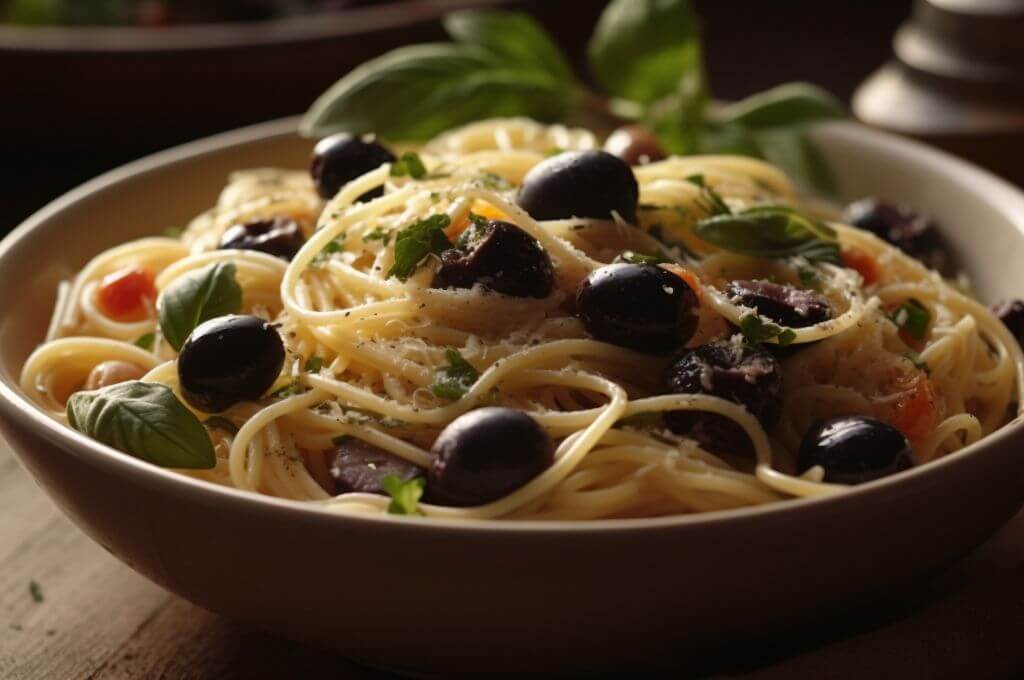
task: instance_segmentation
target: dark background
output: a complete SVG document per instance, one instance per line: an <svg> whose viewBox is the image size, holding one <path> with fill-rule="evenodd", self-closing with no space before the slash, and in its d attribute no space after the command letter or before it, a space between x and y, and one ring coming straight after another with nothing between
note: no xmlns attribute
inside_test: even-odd
<svg viewBox="0 0 1024 680"><path fill-rule="evenodd" d="M195 138L242 125L303 112L319 92L344 73L347 65L404 42L443 38L436 21L377 33L365 39L278 46L270 50L235 53L217 49L199 58L171 50L144 59L129 55L69 55L40 49L28 54L0 46L0 73L5 81L0 93L0 235L33 212L79 183L132 159ZM807 80L825 87L846 101L860 82L889 57L892 32L910 13L910 0L853 0L822 2L818 0L696 0L704 28L706 58L715 97L731 100L789 80ZM604 0L529 0L517 3L540 17L582 69L582 48ZM287 64L289 72L272 73L272 69ZM213 67L223 62L231 76Z"/></svg>

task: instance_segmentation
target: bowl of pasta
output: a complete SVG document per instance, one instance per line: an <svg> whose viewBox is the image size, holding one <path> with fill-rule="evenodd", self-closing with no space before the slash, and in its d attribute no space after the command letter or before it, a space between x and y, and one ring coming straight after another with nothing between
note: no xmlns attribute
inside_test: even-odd
<svg viewBox="0 0 1024 680"><path fill-rule="evenodd" d="M875 196L845 209L804 199L784 173L764 161L732 156L673 156L630 163L604 150L601 136L585 129L508 117L471 123L411 147L341 133L314 143L297 135L295 119L255 126L163 152L109 173L68 194L28 220L0 243L0 411L3 435L41 487L92 538L153 581L215 612L373 664L423 672L516 672L670 667L704 645L780 626L898 589L948 564L993 533L1024 501L1020 400L1024 362L1017 339L1024 305L987 306L1024 291L1024 195L1005 182L947 154L848 122L830 123L813 132L849 200Z"/></svg>

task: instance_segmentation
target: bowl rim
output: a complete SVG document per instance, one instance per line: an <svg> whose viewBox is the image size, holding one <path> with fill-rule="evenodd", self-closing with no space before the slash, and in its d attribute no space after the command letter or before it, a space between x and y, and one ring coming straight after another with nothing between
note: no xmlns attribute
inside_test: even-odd
<svg viewBox="0 0 1024 680"><path fill-rule="evenodd" d="M416 0L407 1L397 13L392 3L353 8L338 12L324 12L252 22L215 22L154 27L126 26L25 26L0 23L0 52L9 51L28 53L154 53L180 51L263 47L302 42L328 40L375 33L438 21L449 11L474 7L494 7L503 4L503 0L456 0L448 5Z"/></svg>
<svg viewBox="0 0 1024 680"><path fill-rule="evenodd" d="M178 495L195 495L210 503L241 503L254 512L276 512L305 520L347 524L368 522L405 528L415 526L434 531L588 534L592 533L654 531L783 516L813 509L823 512L842 504L899 492L915 483L927 485L931 477L952 466L958 466L1011 437L1024 437L1024 414L1019 414L1006 425L975 443L928 464L833 495L789 499L757 506L650 518L539 521L432 518L428 521L404 516L345 514L328 509L323 503L283 499L206 482L143 461L93 440L53 419L20 392L20 387L0 376L0 416L61 449L61 454L72 454L108 473L130 477L137 483ZM234 147L296 135L299 116L265 122L214 135L152 154L107 172L62 195L29 217L0 241L0 269L17 245L32 238L35 230L79 202L130 179L165 170L180 163L196 161ZM849 121L830 122L819 127L848 140L894 147L918 164L939 164L948 174L956 174L968 191L983 192L1018 214L1024 215L1024 193L1002 178L947 153L917 142ZM1024 239L1024 219L1017 225ZM7 442L17 456L17 447Z"/></svg>

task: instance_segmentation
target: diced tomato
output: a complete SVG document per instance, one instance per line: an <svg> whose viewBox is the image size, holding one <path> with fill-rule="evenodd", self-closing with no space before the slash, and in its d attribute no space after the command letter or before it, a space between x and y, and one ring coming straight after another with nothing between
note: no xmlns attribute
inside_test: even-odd
<svg viewBox="0 0 1024 680"><path fill-rule="evenodd" d="M702 298L702 288L698 276L693 272L675 263L662 263L659 266L681 278L695 293L699 303Z"/></svg>
<svg viewBox="0 0 1024 680"><path fill-rule="evenodd" d="M156 299L157 295L153 274L147 269L135 265L117 270L103 277L98 291L98 301L101 311L110 318L119 321L137 321L147 318L150 307L147 303Z"/></svg>
<svg viewBox="0 0 1024 680"><path fill-rule="evenodd" d="M936 394L933 385L923 372L902 392L896 401L889 419L890 423L902 432L912 444L920 443L931 433L935 426L936 412Z"/></svg>
<svg viewBox="0 0 1024 680"><path fill-rule="evenodd" d="M856 271L860 274L863 279L865 285L871 285L877 282L879 278L879 274L877 262L868 253L856 248L849 248L843 250L841 254L843 266Z"/></svg>

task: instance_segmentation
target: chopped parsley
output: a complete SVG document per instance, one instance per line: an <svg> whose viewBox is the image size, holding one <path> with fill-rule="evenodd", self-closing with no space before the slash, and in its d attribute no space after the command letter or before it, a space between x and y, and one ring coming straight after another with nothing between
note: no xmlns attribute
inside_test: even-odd
<svg viewBox="0 0 1024 680"><path fill-rule="evenodd" d="M780 346L788 346L795 340L796 336L794 331L774 323L765 321L757 314L748 313L739 319L740 330L747 344L755 347L775 339Z"/></svg>
<svg viewBox="0 0 1024 680"><path fill-rule="evenodd" d="M40 584L36 580L31 580L29 584L29 593L33 601L37 604L44 602L44 598Z"/></svg>
<svg viewBox="0 0 1024 680"><path fill-rule="evenodd" d="M294 396L302 392L301 385L297 379L293 379L291 382L270 393L270 398L284 398Z"/></svg>
<svg viewBox="0 0 1024 680"><path fill-rule="evenodd" d="M457 350L449 348L445 351L449 364L437 370L435 374L434 381L429 387L432 393L439 397L451 400L458 400L470 389L479 377L479 373L469 362L465 360Z"/></svg>
<svg viewBox="0 0 1024 680"><path fill-rule="evenodd" d="M444 233L444 229L450 225L451 220L447 214L439 213L418 221L397 234L395 248L394 263L387 274L388 278L395 276L404 282L412 275L423 260L430 254L439 254L451 248L452 244Z"/></svg>
<svg viewBox="0 0 1024 680"><path fill-rule="evenodd" d="M418 154L414 152L406 152L396 161L392 165L390 173L392 177L399 177L408 176L416 180L423 179L427 174L426 168Z"/></svg>
<svg viewBox="0 0 1024 680"><path fill-rule="evenodd" d="M423 493L425 481L421 478L415 478L405 481L395 475L391 474L384 477L381 481L382 486L392 499L387 508L388 514L393 514L417 516L423 514L418 507L418 503Z"/></svg>
<svg viewBox="0 0 1024 680"><path fill-rule="evenodd" d="M890 318L901 330L906 332L913 339L919 341L924 340L931 320L931 316L928 310L916 299L910 298L892 312Z"/></svg>
<svg viewBox="0 0 1024 680"><path fill-rule="evenodd" d="M313 258L312 263L315 266L321 264L333 254L339 252L343 249L344 239L344 235L343 235L327 243L321 251Z"/></svg>
<svg viewBox="0 0 1024 680"><path fill-rule="evenodd" d="M155 343L155 333L151 332L143 335L136 339L133 344L147 351L152 351Z"/></svg>
<svg viewBox="0 0 1024 680"><path fill-rule="evenodd" d="M388 246L390 242L391 236L390 232L386 231L381 227L378 226L363 236L363 241L380 241L384 247Z"/></svg>
<svg viewBox="0 0 1024 680"><path fill-rule="evenodd" d="M478 176L478 181L483 188L499 191L505 191L511 189L513 185L509 181L497 174L490 172L483 172Z"/></svg>
<svg viewBox="0 0 1024 680"><path fill-rule="evenodd" d="M313 356L306 361L305 367L305 371L309 373L319 373L324 365L324 361L321 357Z"/></svg>

